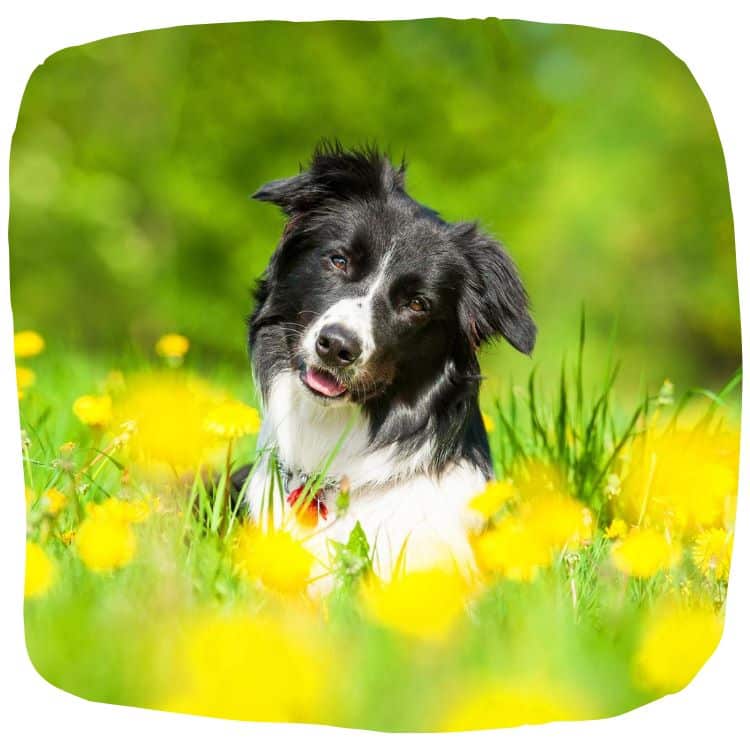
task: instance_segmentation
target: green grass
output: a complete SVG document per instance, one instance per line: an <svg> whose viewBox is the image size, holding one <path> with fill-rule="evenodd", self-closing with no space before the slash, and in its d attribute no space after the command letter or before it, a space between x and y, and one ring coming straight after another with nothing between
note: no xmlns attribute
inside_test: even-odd
<svg viewBox="0 0 750 750"><path fill-rule="evenodd" d="M100 389L110 364L50 351L33 363L38 380L21 401L25 480L39 498L52 485L69 495L68 507L53 518L36 501L29 510L28 538L41 544L55 563L58 573L48 594L25 602L28 651L38 671L54 685L89 699L140 706L169 707L181 639L206 612L242 614L283 624L291 619L327 665L323 696L308 711L291 707L284 718L389 730L426 730L440 727L451 707L486 685L540 683L582 696L587 707L579 716L606 716L629 710L665 692L634 679L634 660L650 609L665 597L683 591L721 611L726 591L724 584L701 575L687 554L678 568L643 580L624 576L610 564L611 543L602 533L613 513L604 485L626 448L657 407L675 421L679 412L701 402L707 419L732 412L731 393L739 375L720 394L692 393L670 405L672 393L665 387L626 410L615 403L616 366L603 373L599 390L584 392L585 328L582 322L578 349L572 366L563 365L551 392L540 386L541 375L533 375L523 388L510 387L505 397L484 405L497 424L490 441L498 476L510 475L526 462L539 459L560 469L570 493L592 509L598 528L590 544L558 554L553 564L530 583L491 578L472 594L467 611L457 619L449 638L438 643L408 637L365 614L358 593L368 571L368 543L362 534L335 548L333 567L339 584L328 600L310 603L302 594L282 600L237 574L231 555L232 534L242 520L225 496L226 467L220 460L213 472L156 484L115 453L106 453L109 438L78 423L70 409L76 396ZM111 496L158 492L163 508L137 527L138 549L133 562L108 575L90 571L60 536L79 527L90 505ZM245 400L253 398L246 376L213 371L210 380ZM246 462L253 452L252 437L238 443L229 468ZM293 693L298 677L279 655L281 673ZM125 373L157 367L134 357L125 363ZM243 675L232 675L227 694L243 689ZM215 643L217 651L239 649L246 645ZM441 606L438 591L433 606Z"/></svg>

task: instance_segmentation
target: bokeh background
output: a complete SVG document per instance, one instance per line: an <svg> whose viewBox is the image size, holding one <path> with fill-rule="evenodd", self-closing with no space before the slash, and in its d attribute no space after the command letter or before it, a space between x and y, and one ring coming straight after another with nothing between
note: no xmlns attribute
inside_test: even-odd
<svg viewBox="0 0 750 750"><path fill-rule="evenodd" d="M273 208L248 199L262 182L295 173L320 137L338 138L346 145L376 142L409 162L408 187L416 198L438 209L448 220L474 219L503 240L518 263L532 299L541 334L532 361L500 345L484 356L490 379L522 379L535 364L556 369L562 356L575 348L580 310L585 304L591 373L613 352L622 362L621 386L634 392L644 384L656 389L666 376L680 386L720 387L741 362L732 218L723 156L709 107L686 66L655 40L628 33L518 22L434 20L384 23L252 23L175 28L112 38L57 52L34 71L25 93L12 146L10 239L12 298L16 327L42 331L50 346L110 360L124 351L150 351L156 336L173 329L187 335L206 361L246 368L244 318L250 307L249 292L282 230L282 216Z"/></svg>

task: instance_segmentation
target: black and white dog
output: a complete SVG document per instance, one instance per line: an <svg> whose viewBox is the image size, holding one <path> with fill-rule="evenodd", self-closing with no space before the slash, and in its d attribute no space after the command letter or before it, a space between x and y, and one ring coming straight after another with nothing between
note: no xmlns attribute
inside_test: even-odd
<svg viewBox="0 0 750 750"><path fill-rule="evenodd" d="M387 579L396 561L412 569L453 562L470 570L473 556L467 538L467 502L483 488L492 471L487 437L478 405L480 378L477 350L485 341L502 336L521 352L531 353L537 332L528 311L527 296L513 263L497 241L480 232L475 223L447 223L434 211L416 202L404 190L404 165L396 169L385 156L372 149L349 151L327 143L316 150L308 170L289 178L268 182L253 197L278 205L289 219L256 293L256 305L249 322L249 344L265 413L258 446L266 450L246 489L250 515L258 521L298 529L325 571L329 538L345 542L356 522L361 524L373 549L375 570ZM304 498L301 487L322 468L339 442L339 449L321 477L316 496ZM350 494L345 511L335 504L344 478ZM303 524L292 510L296 503L305 508Z"/></svg>

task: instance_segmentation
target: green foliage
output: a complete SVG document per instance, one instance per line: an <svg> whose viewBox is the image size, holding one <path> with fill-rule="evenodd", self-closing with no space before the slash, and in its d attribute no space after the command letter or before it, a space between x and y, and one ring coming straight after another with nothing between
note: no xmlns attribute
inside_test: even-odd
<svg viewBox="0 0 750 750"><path fill-rule="evenodd" d="M232 24L167 29L112 38L55 53L33 73L23 100L12 148L10 225L12 297L17 328L34 327L66 349L96 351L147 350L164 330L180 329L213 358L243 366L248 292L280 236L283 221L273 209L247 199L262 182L294 173L320 137L337 137L348 145L376 141L409 161L408 186L415 196L453 220L475 218L506 242L529 288L540 331L536 362L556 362L566 349L580 300L587 301L591 360L605 362L612 323L618 319L623 385L633 392L642 378L653 386L668 376L677 383L701 382L715 389L738 367L740 352L731 213L722 153L708 105L685 65L652 39L628 33L490 19L486 21L431 20L382 23ZM526 379L532 364L499 348L484 356L489 392L495 395L509 378Z"/></svg>

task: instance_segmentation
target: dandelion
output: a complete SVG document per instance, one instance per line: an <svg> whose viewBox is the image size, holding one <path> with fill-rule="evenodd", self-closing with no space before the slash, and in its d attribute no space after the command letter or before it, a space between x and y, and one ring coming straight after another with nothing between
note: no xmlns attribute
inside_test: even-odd
<svg viewBox="0 0 750 750"><path fill-rule="evenodd" d="M17 387L19 398L22 398L25 391L31 387L35 383L36 377L34 372L29 368L21 366L16 366L16 373Z"/></svg>
<svg viewBox="0 0 750 750"><path fill-rule="evenodd" d="M552 550L538 535L532 526L513 516L506 516L492 529L472 539L472 545L479 568L489 573L495 573L511 580L525 582L533 580L541 570L550 566L552 562Z"/></svg>
<svg viewBox="0 0 750 750"><path fill-rule="evenodd" d="M627 535L629 526L622 518L614 518L605 531L605 535L607 539L620 539Z"/></svg>
<svg viewBox="0 0 750 750"><path fill-rule="evenodd" d="M26 330L15 333L14 338L14 351L15 357L19 359L26 358L31 358L41 353L45 347L45 342L41 335L32 330Z"/></svg>
<svg viewBox="0 0 750 750"><path fill-rule="evenodd" d="M434 641L445 639L466 607L466 586L458 572L439 569L430 569L398 574L387 584L372 576L362 587L361 595L365 611L375 621L407 636Z"/></svg>
<svg viewBox="0 0 750 750"><path fill-rule="evenodd" d="M629 576L639 578L649 578L661 571L666 571L678 563L681 557L681 550L679 545L669 540L665 534L649 528L643 529L634 528L624 538L614 544L611 551L611 556L615 567Z"/></svg>
<svg viewBox="0 0 750 750"><path fill-rule="evenodd" d="M57 488L51 487L44 491L41 498L43 503L45 504L45 510L51 515L57 515L67 504L67 496Z"/></svg>
<svg viewBox="0 0 750 750"><path fill-rule="evenodd" d="M207 415L205 423L206 429L212 434L221 439L232 440L251 434L256 434L260 428L260 418L257 410L238 401L228 401L216 407Z"/></svg>
<svg viewBox="0 0 750 750"><path fill-rule="evenodd" d="M174 680L175 694L160 707L167 710L240 720L287 722L311 721L319 718L330 689L327 685L327 661L312 641L313 627L299 634L268 618L255 618L245 614L233 614L229 616L205 616L190 625L178 643Z"/></svg>
<svg viewBox="0 0 750 750"><path fill-rule="evenodd" d="M185 336L175 333L162 335L155 344L155 349L157 354L162 357L169 360L181 360L187 353L190 346L190 342Z"/></svg>
<svg viewBox="0 0 750 750"><path fill-rule="evenodd" d="M151 512L151 506L145 498L132 501L125 501L115 497L110 497L100 503L87 503L87 513L89 517L95 520L125 523L141 523L147 519Z"/></svg>
<svg viewBox="0 0 750 750"><path fill-rule="evenodd" d="M274 531L266 533L249 524L245 524L238 531L235 537L233 551L233 562L238 573L246 579L259 581L270 589L286 594L300 593L306 588L310 580L311 570L315 559L311 553L289 533L284 531Z"/></svg>
<svg viewBox="0 0 750 750"><path fill-rule="evenodd" d="M666 604L656 610L648 620L635 656L634 669L637 681L646 687L661 693L677 692L688 684L714 651L720 639L723 626L722 618L711 610L702 607L691 609L673 604Z"/></svg>
<svg viewBox="0 0 750 750"><path fill-rule="evenodd" d="M108 395L85 395L76 399L73 405L73 412L78 419L84 424L91 427L106 427L112 420L112 398Z"/></svg>
<svg viewBox="0 0 750 750"><path fill-rule="evenodd" d="M55 576L55 565L39 544L32 542L26 542L26 561L24 591L25 598L38 598L47 592L53 584Z"/></svg>
<svg viewBox="0 0 750 750"><path fill-rule="evenodd" d="M710 529L698 535L695 539L692 550L692 557L696 565L704 575L709 575L720 581L727 581L729 572L733 543L733 533L720 529Z"/></svg>
<svg viewBox="0 0 750 750"><path fill-rule="evenodd" d="M559 492L544 494L530 502L524 504L520 509L520 514L535 535L554 552L565 550L572 551L589 542L593 535L594 519L590 509L577 500Z"/></svg>
<svg viewBox="0 0 750 750"><path fill-rule="evenodd" d="M622 491L613 506L614 511L631 524L670 529L675 535L691 535L707 528L729 525L734 517L737 493L739 450L739 435L729 430L718 431L701 425L689 430L650 430L636 440L633 446L629 470L623 479Z"/></svg>
<svg viewBox="0 0 750 750"><path fill-rule="evenodd" d="M90 570L99 573L111 572L126 565L132 561L136 551L136 538L130 523L106 517L100 518L93 517L87 519L82 523L75 536L75 542L79 557Z"/></svg>
<svg viewBox="0 0 750 750"><path fill-rule="evenodd" d="M587 719L597 717L599 713L591 702L582 698L568 687L564 688L539 680L520 680L509 683L492 683L471 691L467 696L461 697L455 705L447 709L447 716L442 725L443 731L463 731L518 726L528 724L539 724L554 721Z"/></svg>
<svg viewBox="0 0 750 750"><path fill-rule="evenodd" d="M227 397L201 379L175 372L129 378L129 387L115 410L115 419L118 424L126 423L131 426L131 435L126 448L126 454L134 463L152 473L176 472L184 473L218 461L221 446L216 438L204 428L207 415Z"/></svg>
<svg viewBox="0 0 750 750"><path fill-rule="evenodd" d="M485 429L488 434L492 434L496 428L495 421L487 414L482 411L482 418L483 424Z"/></svg>
<svg viewBox="0 0 750 750"><path fill-rule="evenodd" d="M470 509L480 514L484 519L488 519L497 514L517 493L515 486L510 481L489 481L481 493L473 497L469 504Z"/></svg>

